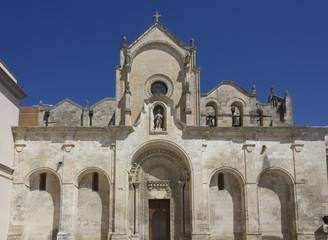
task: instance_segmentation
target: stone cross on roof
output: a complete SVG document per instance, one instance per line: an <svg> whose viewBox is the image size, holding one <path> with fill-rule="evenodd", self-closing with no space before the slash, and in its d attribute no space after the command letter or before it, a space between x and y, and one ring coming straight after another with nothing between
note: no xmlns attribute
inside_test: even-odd
<svg viewBox="0 0 328 240"><path fill-rule="evenodd" d="M155 15L153 15L153 18L156 18L156 22L158 22L158 19L162 17L160 14L158 14L157 10Z"/></svg>

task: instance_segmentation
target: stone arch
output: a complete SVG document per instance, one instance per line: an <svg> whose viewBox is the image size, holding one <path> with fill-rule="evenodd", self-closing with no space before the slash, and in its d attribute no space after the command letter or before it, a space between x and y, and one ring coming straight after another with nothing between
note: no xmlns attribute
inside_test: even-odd
<svg viewBox="0 0 328 240"><path fill-rule="evenodd" d="M241 173L235 169L227 167L223 167L212 172L209 179L209 210L210 227L211 239L230 239L241 240L246 238L246 227L245 204L245 198L244 179ZM224 188L218 188L218 176L219 176L224 178Z"/></svg>
<svg viewBox="0 0 328 240"><path fill-rule="evenodd" d="M111 180L106 172L96 167L90 167L79 172L75 178L74 184L77 188L76 200L77 204L77 208L76 212L77 216L76 227L75 225L76 232L75 234L78 239L107 239L109 230L110 208L110 198ZM96 188L94 188L94 184L98 184Z"/></svg>
<svg viewBox="0 0 328 240"><path fill-rule="evenodd" d="M25 185L27 187L26 191L25 214L25 220L26 224L24 227L24 235L29 239L56 239L59 230L60 212L61 190L61 178L53 169L47 168L38 168L29 173L26 178ZM42 180L44 187L40 188Z"/></svg>
<svg viewBox="0 0 328 240"><path fill-rule="evenodd" d="M130 231L135 233L137 228L142 239L148 239L148 235L151 231L149 222L150 220L148 213L149 204L153 201L163 200L169 204L170 228L170 239L182 239L191 235L191 184L190 175L191 173L187 158L176 146L166 141L157 141L159 140L146 143L139 147L135 152L131 160L129 175L130 190L129 195L129 219Z"/></svg>
<svg viewBox="0 0 328 240"><path fill-rule="evenodd" d="M176 59L179 63L181 67L182 70L183 68L184 58L185 56L180 50L170 43L166 41L154 40L152 41L147 42L143 44L142 44L135 49L131 55L131 61L132 65L135 58L141 51L147 47L156 45L163 46L169 49L175 53L178 57L178 59Z"/></svg>
<svg viewBox="0 0 328 240"><path fill-rule="evenodd" d="M243 120L244 110L245 112L242 102L238 101L232 101L230 105L232 117L232 126L243 126Z"/></svg>
<svg viewBox="0 0 328 240"><path fill-rule="evenodd" d="M236 97L235 97L231 99L227 102L226 106L228 107L232 107L230 106L235 102L240 104L242 108L244 108L248 107L248 105L244 99Z"/></svg>
<svg viewBox="0 0 328 240"><path fill-rule="evenodd" d="M180 146L174 142L167 140L161 139L157 139L155 140L151 140L143 143L139 145L131 155L132 156L128 162L127 161L126 169L130 169L133 164L138 156L147 149L158 146L158 145L162 146L162 147L170 150L176 154L185 161L186 164L189 168L191 174L193 174L193 165L191 160L189 157L188 153Z"/></svg>
<svg viewBox="0 0 328 240"><path fill-rule="evenodd" d="M294 183L292 176L288 172L278 168L267 168L261 172L258 178L258 190L259 212L260 226L262 234L262 238L265 240L278 239L291 240L296 239L296 221Z"/></svg>

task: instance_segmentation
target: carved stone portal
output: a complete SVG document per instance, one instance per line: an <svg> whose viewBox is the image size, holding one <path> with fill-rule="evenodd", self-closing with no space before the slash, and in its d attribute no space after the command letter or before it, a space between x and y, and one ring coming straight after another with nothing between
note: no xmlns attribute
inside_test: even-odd
<svg viewBox="0 0 328 240"><path fill-rule="evenodd" d="M130 190L129 202L130 230L132 236L138 236L138 239L147 240L152 240L152 233L158 231L154 228L159 228L158 232L166 228L167 239L173 240L178 239L190 239L191 231L191 223L190 209L191 205L190 182L189 183L190 173L189 168L184 160L170 150L158 148L153 148L145 151L135 158L134 162L130 171L130 185L139 187L131 187ZM166 208L157 208L153 207L159 202L169 205Z"/></svg>

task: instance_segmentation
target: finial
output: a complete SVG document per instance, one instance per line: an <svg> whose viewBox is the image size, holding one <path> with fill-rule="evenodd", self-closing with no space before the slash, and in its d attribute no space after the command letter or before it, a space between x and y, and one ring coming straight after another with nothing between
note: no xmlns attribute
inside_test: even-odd
<svg viewBox="0 0 328 240"><path fill-rule="evenodd" d="M271 90L270 91L273 96L274 93L274 86L271 86Z"/></svg>
<svg viewBox="0 0 328 240"><path fill-rule="evenodd" d="M287 90L285 93L285 96L288 96L289 94L289 92Z"/></svg>
<svg viewBox="0 0 328 240"><path fill-rule="evenodd" d="M39 103L40 106L44 105L43 104L42 100L40 100Z"/></svg>
<svg viewBox="0 0 328 240"><path fill-rule="evenodd" d="M162 17L160 14L159 15L157 10L155 15L153 15L153 18L157 19L154 21L157 22L158 22L158 19Z"/></svg>
<svg viewBox="0 0 328 240"><path fill-rule="evenodd" d="M255 85L252 86L251 96L256 97L257 95L257 93Z"/></svg>
<svg viewBox="0 0 328 240"><path fill-rule="evenodd" d="M126 42L127 42L126 36L125 35L122 39L122 43L125 47L126 46Z"/></svg>
<svg viewBox="0 0 328 240"><path fill-rule="evenodd" d="M189 43L191 44L188 46L193 47L194 47L194 39L192 38L191 37Z"/></svg>
<svg viewBox="0 0 328 240"><path fill-rule="evenodd" d="M88 98L85 102L85 107L88 107L89 103Z"/></svg>

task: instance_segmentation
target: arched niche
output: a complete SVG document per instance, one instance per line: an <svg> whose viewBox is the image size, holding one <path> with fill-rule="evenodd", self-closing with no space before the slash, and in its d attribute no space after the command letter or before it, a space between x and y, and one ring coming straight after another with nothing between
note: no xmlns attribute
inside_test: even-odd
<svg viewBox="0 0 328 240"><path fill-rule="evenodd" d="M190 167L187 160L180 152L176 152L171 148L164 148L165 144L158 143L152 144L145 147L141 150L137 152L132 161L129 172L130 172L129 179L130 184L129 199L129 228L132 234L140 235L142 239L149 239L149 234L153 233L152 217L154 212L163 209L168 217L168 222L164 227L169 226L168 233L171 239L183 239L191 236L191 198ZM154 225L158 226L158 222Z"/></svg>
<svg viewBox="0 0 328 240"><path fill-rule="evenodd" d="M110 202L110 185L109 180L107 176L104 172L94 168L86 170L79 174L77 178L77 186L78 190L77 197L77 219L75 228L76 230L75 237L82 240L85 239L96 239L103 240L107 239L109 230L110 208L109 210Z"/></svg>
<svg viewBox="0 0 328 240"><path fill-rule="evenodd" d="M211 101L212 102L208 102L205 106L205 121L207 126L212 127L216 127L217 125L217 107L216 103Z"/></svg>
<svg viewBox="0 0 328 240"><path fill-rule="evenodd" d="M243 180L241 178L238 173L230 169L218 169L211 177L209 188L209 209L210 227L211 239L229 239L242 240L246 238L246 230L245 203L245 197Z"/></svg>
<svg viewBox="0 0 328 240"><path fill-rule="evenodd" d="M38 169L29 175L26 182L27 189L26 198L26 206L24 232L25 239L57 239L57 234L59 230L60 212L61 181L60 180L56 173L49 169Z"/></svg>
<svg viewBox="0 0 328 240"><path fill-rule="evenodd" d="M160 101L156 101L151 105L150 110L150 132L155 133L166 133L167 131L167 127L168 113L166 104L163 103L165 102ZM154 97L159 97L157 96L156 96Z"/></svg>
<svg viewBox="0 0 328 240"><path fill-rule="evenodd" d="M277 169L272 169L264 172L260 175L258 185L259 216L260 220L260 226L262 234L262 239L267 240L292 240L296 239L296 225L294 191L293 183L289 175L282 171Z"/></svg>
<svg viewBox="0 0 328 240"><path fill-rule="evenodd" d="M235 127L243 126L243 116L244 112L242 103L237 101L236 101L232 103L230 107L231 111L232 121L232 126Z"/></svg>
<svg viewBox="0 0 328 240"><path fill-rule="evenodd" d="M263 111L261 109L257 109L257 119L256 120L257 126L263 126Z"/></svg>

